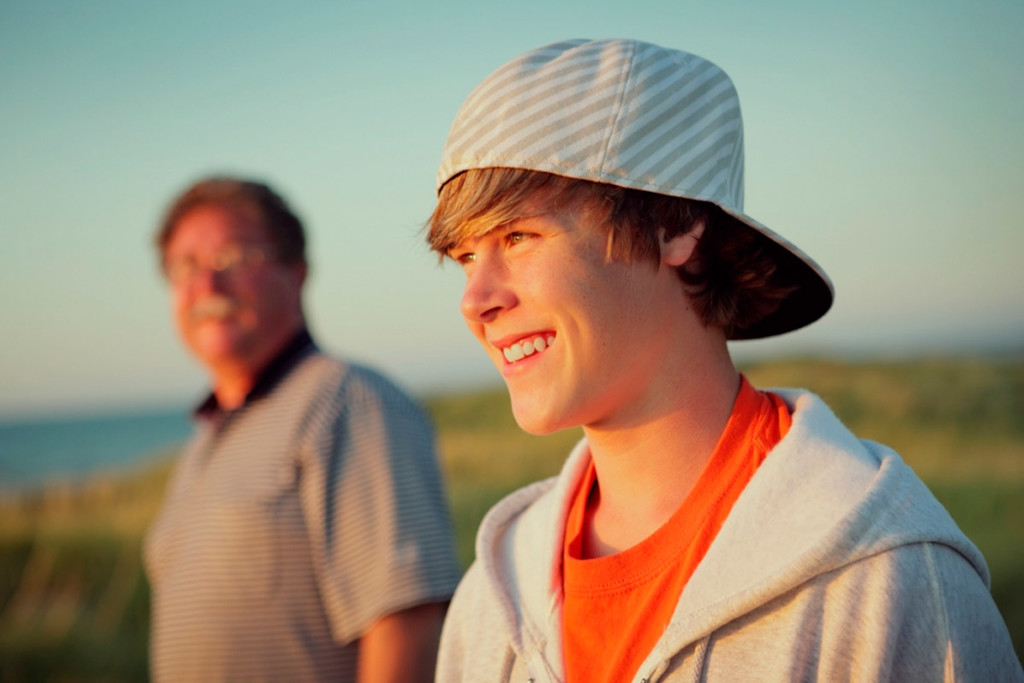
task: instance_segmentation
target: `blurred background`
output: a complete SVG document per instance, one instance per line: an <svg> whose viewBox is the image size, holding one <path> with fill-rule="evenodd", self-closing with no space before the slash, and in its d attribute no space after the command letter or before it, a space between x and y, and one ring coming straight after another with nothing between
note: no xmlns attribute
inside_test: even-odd
<svg viewBox="0 0 1024 683"><path fill-rule="evenodd" d="M479 514L505 489L555 469L575 433L538 440L518 433L508 419L497 375L465 329L457 308L463 275L427 252L420 228L433 208L435 169L451 119L470 89L500 64L526 50L565 38L632 37L698 53L725 68L739 90L745 120L747 212L797 244L821 264L836 284L837 302L827 317L808 329L773 340L734 344L735 355L762 383L801 384L824 394L849 424L900 447L993 562L1000 608L1023 627L1024 370L1024 270L1016 263L1024 247L1019 201L1024 185L1024 5L1018 0L870 0L846 6L796 0L773 3L569 0L486 3L463 1L366 3L182 0L173 4L103 0L91 3L7 1L0 5L0 548L0 680L81 678L137 679L145 676L146 585L138 570L137 543L160 496L168 460L188 431L187 410L204 392L206 378L178 344L151 239L170 197L204 174L229 172L266 180L284 194L307 224L312 268L306 300L312 331L324 348L383 369L427 402L437 420L461 539L470 538ZM500 427L522 464L497 473L452 446L457 431Z"/></svg>
<svg viewBox="0 0 1024 683"><path fill-rule="evenodd" d="M323 345L386 368L414 390L444 389L492 380L491 368L464 329L457 307L462 275L439 266L423 245L420 227L433 208L435 169L451 119L470 89L500 64L525 50L568 37L633 37L695 52L723 66L738 86L746 122L746 211L799 245L825 268L838 287L835 309L820 324L774 342L739 345L740 355L803 351L850 354L911 353L1018 346L1024 338L1024 272L1016 263L1024 245L1018 201L1024 180L1024 6L1017 0L871 1L836 8L816 2L568 2L378 2L371 7L329 2L191 1L160 3L103 0L86 3L10 1L0 4L0 232L0 414L21 415L190 402L205 380L177 343L150 238L169 198L202 174L228 172L264 178L286 194L309 227L313 265L307 312Z"/></svg>

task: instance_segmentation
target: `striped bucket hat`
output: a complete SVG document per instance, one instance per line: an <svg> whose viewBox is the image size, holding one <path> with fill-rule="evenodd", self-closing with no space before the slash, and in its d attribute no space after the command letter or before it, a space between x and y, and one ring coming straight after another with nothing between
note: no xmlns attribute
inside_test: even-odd
<svg viewBox="0 0 1024 683"><path fill-rule="evenodd" d="M549 45L524 54L500 67L471 92L456 116L445 145L437 178L437 191L459 173L475 168L504 167L543 171L567 177L709 202L721 208L729 216L770 239L780 274L796 288L777 311L752 326L732 332L733 339L751 339L781 334L817 321L830 307L835 295L829 278L812 259L779 235L743 213L744 163L742 122L738 97L729 77L717 66L696 55L631 40L572 40Z"/></svg>

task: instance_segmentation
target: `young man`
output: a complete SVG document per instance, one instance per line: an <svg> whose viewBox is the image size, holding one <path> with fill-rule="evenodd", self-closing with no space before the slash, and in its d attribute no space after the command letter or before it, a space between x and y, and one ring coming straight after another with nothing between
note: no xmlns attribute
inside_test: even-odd
<svg viewBox="0 0 1024 683"><path fill-rule="evenodd" d="M816 396L800 390L756 391L733 367L726 341L780 334L816 321L832 305L832 285L811 258L742 212L743 168L742 128L737 94L725 73L700 57L633 41L568 41L533 50L499 68L469 95L450 130L438 177L439 203L429 223L429 244L464 267L463 316L507 382L516 420L533 434L582 425L584 437L557 477L514 493L491 510L479 529L476 560L457 592L442 637L438 681L887 680L1008 680L1022 677L1005 626L990 598L986 563L924 486L890 449L854 438Z"/></svg>
<svg viewBox="0 0 1024 683"><path fill-rule="evenodd" d="M195 413L197 428L177 467L163 507L146 540L145 560L152 587L151 673L156 681L276 680L387 681L431 680L445 607L460 576L429 423L412 400L379 373L322 354L308 334L302 307L302 290L307 270L303 226L281 197L260 182L212 177L189 188L171 205L156 240L170 289L174 318L183 341L209 372L213 390Z"/></svg>

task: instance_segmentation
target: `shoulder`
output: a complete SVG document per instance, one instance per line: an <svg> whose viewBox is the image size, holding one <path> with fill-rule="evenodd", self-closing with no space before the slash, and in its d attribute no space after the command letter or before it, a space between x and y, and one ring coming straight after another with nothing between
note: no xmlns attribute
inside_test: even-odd
<svg viewBox="0 0 1024 683"><path fill-rule="evenodd" d="M545 623L561 587L561 555L565 524L573 493L589 460L589 451L582 440L570 455L558 476L536 482L513 492L494 505L481 522L476 541L476 575L467 591L515 608L505 616L511 622L524 621L535 624Z"/></svg>
<svg viewBox="0 0 1024 683"><path fill-rule="evenodd" d="M851 648L861 647L865 643L878 648L878 666L888 666L890 670L877 672L892 680L935 680L952 673L951 680L1020 680L1020 670L1007 629L982 577L957 548L939 542L922 542L899 546L849 565L831 576L822 576L815 582L826 585L826 609L833 617L825 623L825 638L845 639ZM859 625L850 632L850 623Z"/></svg>
<svg viewBox="0 0 1024 683"><path fill-rule="evenodd" d="M418 414L423 412L419 403L402 387L392 377L377 369L360 363L331 358L330 362L337 381L337 395L350 407L367 405L376 406L385 406L392 409L412 412Z"/></svg>
<svg viewBox="0 0 1024 683"><path fill-rule="evenodd" d="M482 522L476 545L477 559L466 573L455 593L442 635L438 664L439 680L525 680L530 663L542 655L555 657L551 650L559 640L557 607L560 603L560 518L559 482L553 477L515 491L495 505Z"/></svg>
<svg viewBox="0 0 1024 683"><path fill-rule="evenodd" d="M817 575L728 622L717 630L707 667L708 679L748 676L753 670L761 680L804 680L808 671L816 672L810 677L831 680L966 681L1023 680L1008 632L981 578L960 553L942 543L919 542L889 548L838 568Z"/></svg>
<svg viewBox="0 0 1024 683"><path fill-rule="evenodd" d="M509 680L511 665L514 661L517 636L512 606L490 584L480 563L474 562L464 576L455 592L444 623L438 652L437 679L446 681Z"/></svg>
<svg viewBox="0 0 1024 683"><path fill-rule="evenodd" d="M291 384L315 383L327 387L331 387L353 399L383 397L388 399L411 400L407 391L400 387L394 379L383 372L368 365L348 360L317 350L304 357L290 372L287 382Z"/></svg>
<svg viewBox="0 0 1024 683"><path fill-rule="evenodd" d="M317 351L302 360L293 370L282 387L282 391L307 404L312 412L321 419L338 418L347 413L351 416L361 416L367 413L382 413L394 418L404 418L419 422L426 422L428 418L421 404L393 379L384 373L369 366L339 358Z"/></svg>
<svg viewBox="0 0 1024 683"><path fill-rule="evenodd" d="M347 361L315 351L301 360L275 391L274 402L277 411L291 416L302 459L311 465L346 460L348 472L360 461L373 473L384 467L393 467L406 480L427 476L431 483L438 478L433 424L424 409L407 393L383 373L363 365Z"/></svg>
<svg viewBox="0 0 1024 683"><path fill-rule="evenodd" d="M581 440L569 455L558 476L532 483L509 494L493 506L481 522L477 542L477 556L487 563L512 564L525 562L527 566L557 566L560 558L563 533L572 497L589 463L589 449L585 440Z"/></svg>

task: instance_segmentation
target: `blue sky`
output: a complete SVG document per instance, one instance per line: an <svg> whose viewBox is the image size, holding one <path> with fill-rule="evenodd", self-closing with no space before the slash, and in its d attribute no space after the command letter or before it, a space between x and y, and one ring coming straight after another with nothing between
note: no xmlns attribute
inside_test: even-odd
<svg viewBox="0 0 1024 683"><path fill-rule="evenodd" d="M828 317L802 332L734 346L739 357L810 352L826 354L913 354L962 349L1021 346L1024 341L1024 227L1018 206L1024 187L1024 8L1020 0L923 2L870 0L849 6L817 2L544 2L322 3L192 1L153 3L107 0L85 3L11 1L0 4L0 405L0 416L184 403L200 394L206 379L177 342L150 238L168 199L200 175L224 171L265 179L284 193L307 223L313 256L306 308L314 333L329 350L378 366L418 393L499 381L464 327L457 309L462 276L456 268L439 267L423 245L419 228L432 209L434 172L448 127L462 99L488 72L525 50L568 37L632 37L695 52L718 63L732 76L742 98L747 144L746 211L811 253L833 278L839 295Z"/></svg>

